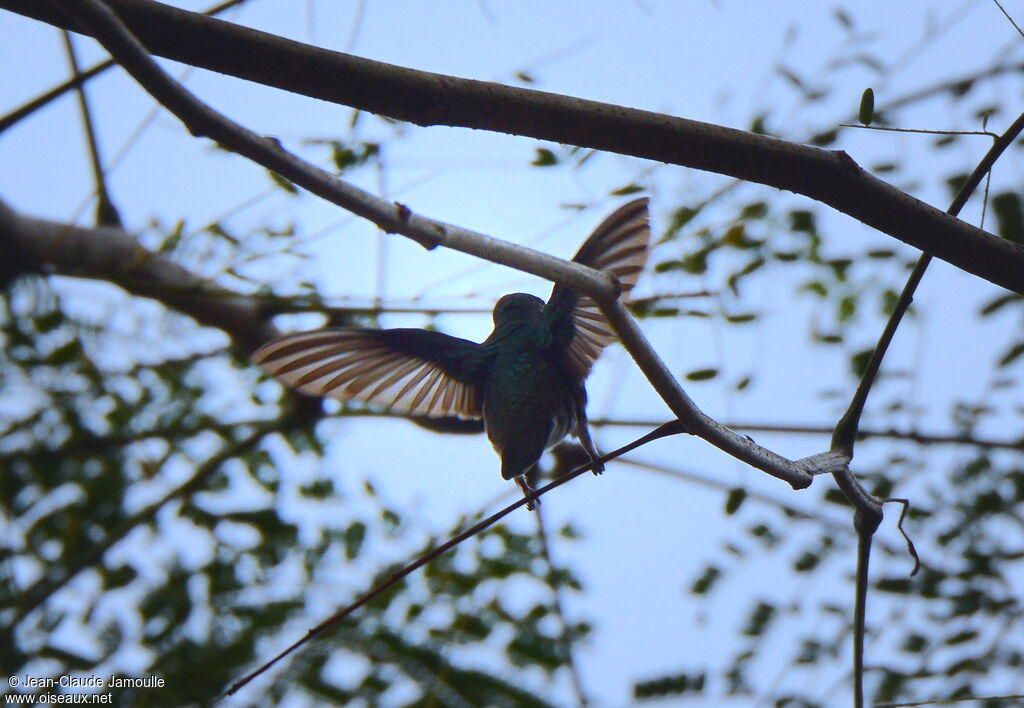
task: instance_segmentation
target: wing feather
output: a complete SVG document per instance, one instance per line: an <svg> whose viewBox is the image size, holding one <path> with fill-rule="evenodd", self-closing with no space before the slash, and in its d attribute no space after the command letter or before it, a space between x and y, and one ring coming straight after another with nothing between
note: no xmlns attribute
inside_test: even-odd
<svg viewBox="0 0 1024 708"><path fill-rule="evenodd" d="M478 344L432 331L413 329L371 329L329 328L284 336L261 347L251 357L263 369L286 385L310 395L357 401L380 407L392 413L417 416L481 418L481 390L478 382L482 350Z"/></svg>
<svg viewBox="0 0 1024 708"><path fill-rule="evenodd" d="M650 232L647 197L624 204L603 221L580 248L573 260L596 269L611 273L620 281L622 298L627 298L644 268L649 248ZM615 336L596 303L590 297L581 295L561 285L556 285L545 309L554 331L571 329L563 325L567 322L573 323L571 339L568 344L568 362L573 375L580 381L585 379L604 347L615 340Z"/></svg>

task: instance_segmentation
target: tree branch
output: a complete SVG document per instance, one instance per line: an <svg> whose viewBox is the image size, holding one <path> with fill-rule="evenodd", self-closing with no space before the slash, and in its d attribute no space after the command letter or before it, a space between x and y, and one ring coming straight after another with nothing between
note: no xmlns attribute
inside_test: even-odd
<svg viewBox="0 0 1024 708"><path fill-rule="evenodd" d="M787 482L795 489L807 488L811 483L813 475L801 464L789 460L755 443L751 438L737 434L703 413L681 387L646 339L636 322L619 300L608 302L598 301L602 311L620 340L651 384L676 416L686 432L700 437L733 456L769 474Z"/></svg>
<svg viewBox="0 0 1024 708"><path fill-rule="evenodd" d="M921 250L1012 291L1024 294L1024 248L985 232L919 200L864 171L845 152L825 150L742 131L635 109L538 91L412 70L326 50L146 0L109 0L111 8L152 53L206 69L421 125L449 125L496 131L623 154L724 174L806 195ZM85 34L99 35L94 22L74 18L62 4L32 0L0 0L2 8Z"/></svg>
<svg viewBox="0 0 1024 708"><path fill-rule="evenodd" d="M813 477L801 466L755 444L751 439L738 435L703 414L688 397L644 337L637 324L618 300L618 282L609 274L470 231L416 216L402 205L391 204L357 188L285 151L276 140L263 138L233 122L199 101L169 76L146 53L138 41L106 5L98 0L78 0L61 6L86 19L108 51L148 92L179 117L195 135L208 135L227 147L392 232L401 233L429 247L441 245L553 280L593 298L599 304L612 327L655 388L689 432L701 436L732 455L800 489L809 486Z"/></svg>
<svg viewBox="0 0 1024 708"><path fill-rule="evenodd" d="M920 256L905 285L866 366L847 410L837 424L832 441L832 449L841 451L852 457L861 414L884 357L897 329L910 305L917 287L931 261L931 256L927 253ZM996 161L1010 146L1024 130L1024 114L1022 114L995 141L958 191L947 211L953 216L957 215L992 168Z"/></svg>
<svg viewBox="0 0 1024 708"><path fill-rule="evenodd" d="M23 269L47 267L57 274L105 280L115 283L133 294L151 298L192 317L202 324L219 328L228 333L248 353L278 334L266 319L260 299L237 294L196 275L170 259L142 248L132 235L119 228L107 226L86 228L23 216L0 200L0 243L4 244L3 251L19 253L24 263L20 264Z"/></svg>
<svg viewBox="0 0 1024 708"><path fill-rule="evenodd" d="M1014 439L1008 438L1001 439L976 437L966 434L949 434L921 432L917 430L906 430L859 427L856 434L858 439L890 439L910 442L919 445L965 445L988 449L1002 449L1018 451L1024 451L1024 439L1018 438ZM746 421L726 422L731 429L746 431L769 433L830 436L834 433L834 428L820 425L779 424L757 423ZM656 426L662 421L638 419L590 418L589 423L591 427L612 426L652 428Z"/></svg>
<svg viewBox="0 0 1024 708"><path fill-rule="evenodd" d="M866 609L870 551L873 536L883 518L882 502L863 489L848 467L834 471L834 477L838 485L856 509L854 523L858 536L853 652L854 708L862 708L864 702L863 687L863 668ZM861 416L867 399L888 348L904 315L910 306L917 287L931 261L932 256L926 253L920 256L887 322L862 376L848 408L837 424L832 438L831 453L852 460ZM952 215L957 215L999 157L1013 143L1024 128L1024 113L999 137L958 191L947 211ZM913 545L908 539L910 550L917 561Z"/></svg>
<svg viewBox="0 0 1024 708"><path fill-rule="evenodd" d="M47 91L0 118L0 134L4 131L33 114L70 90L78 88L97 75L116 65L112 59L98 63L86 70L78 73L72 78ZM203 12L212 17L249 0L227 0Z"/></svg>

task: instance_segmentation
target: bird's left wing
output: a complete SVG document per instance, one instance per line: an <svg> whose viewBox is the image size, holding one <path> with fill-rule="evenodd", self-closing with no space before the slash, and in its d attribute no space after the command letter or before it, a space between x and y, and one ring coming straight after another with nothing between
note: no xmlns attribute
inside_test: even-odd
<svg viewBox="0 0 1024 708"><path fill-rule="evenodd" d="M650 238L647 197L629 202L615 211L601 223L579 249L572 261L613 274L620 281L622 297L626 297L636 283L646 263ZM567 349L568 365L579 382L584 380L604 347L613 341L615 337L607 321L594 301L561 285L555 285L544 311L557 336L568 329L567 324L572 323L572 334Z"/></svg>
<svg viewBox="0 0 1024 708"><path fill-rule="evenodd" d="M288 386L310 395L357 401L378 406L392 413L412 416L478 418L482 416L482 398L478 372L482 362L479 344L437 332L419 329L379 329L327 328L284 336L261 347L252 355L253 361Z"/></svg>

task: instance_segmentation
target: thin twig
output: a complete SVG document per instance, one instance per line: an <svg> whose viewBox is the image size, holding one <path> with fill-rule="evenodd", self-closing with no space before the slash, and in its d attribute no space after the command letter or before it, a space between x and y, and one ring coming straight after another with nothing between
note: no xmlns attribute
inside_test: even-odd
<svg viewBox="0 0 1024 708"><path fill-rule="evenodd" d="M887 503L898 503L902 505L902 509L897 523L897 527L907 544L907 551L914 560L914 566L910 573L911 576L915 576L919 572L921 565L920 557L913 542L903 526L906 517L910 507L910 503L908 499L900 498L887 498L883 500Z"/></svg>
<svg viewBox="0 0 1024 708"><path fill-rule="evenodd" d="M882 703L874 704L872 708L911 708L923 706L954 705L953 704L970 702L985 705L989 705L998 702L1020 701L1024 698L1024 694L1011 694L1009 695L979 696L970 696L950 698L937 698L920 701L887 703Z"/></svg>
<svg viewBox="0 0 1024 708"><path fill-rule="evenodd" d="M0 134L62 96L67 92L80 86L96 76L117 65L116 60L108 59L95 65L29 101L4 116L0 117ZM214 17L235 6L243 3L248 0L228 0L203 12L204 15Z"/></svg>
<svg viewBox="0 0 1024 708"><path fill-rule="evenodd" d="M854 523L858 536L853 646L854 708L864 708L863 669L867 593L869 578L869 563L872 538L882 519L882 501L867 493L848 468L833 473L835 481L856 509ZM832 437L832 450L852 460L861 416L867 399L887 350L904 315L912 302L914 293L931 260L931 255L922 253L901 293L867 365L847 410L837 424ZM957 215L997 160L1024 129L1024 113L1017 119L994 143L959 190L948 210L949 215ZM911 554L918 560L913 545L904 532Z"/></svg>
<svg viewBox="0 0 1024 708"><path fill-rule="evenodd" d="M887 126L866 125L847 123L839 123L840 127L890 132L909 133L936 135L962 135L985 136L989 137L993 139L997 139L998 135L990 131L964 131L940 129L902 128Z"/></svg>
<svg viewBox="0 0 1024 708"><path fill-rule="evenodd" d="M583 684L581 675L575 659L575 648L574 633L566 616L562 601L562 596L551 551L544 513L544 507L539 505L535 509L535 517L539 540L541 545L541 555L547 567L548 582L551 588L553 606L560 625L560 641L565 659L571 678L573 689L576 695L577 703L581 708L586 708L589 703Z"/></svg>
<svg viewBox="0 0 1024 708"><path fill-rule="evenodd" d="M1007 20L1022 37L1024 37L1024 31L1014 20L999 1L1000 0L993 0L993 1L1003 14Z"/></svg>
<svg viewBox="0 0 1024 708"><path fill-rule="evenodd" d="M871 439L892 439L910 442L920 445L967 445L990 449L1002 449L1018 451L1024 451L1024 438L1010 439L996 439L978 438L963 434L949 434L920 432L915 430L903 430L859 427L856 435L858 440ZM792 424L773 424L744 421L727 422L725 424L732 429L753 432L807 435L833 435L834 427ZM660 422L652 419L625 419L591 418L588 423L593 427L614 426L651 428Z"/></svg>
<svg viewBox="0 0 1024 708"><path fill-rule="evenodd" d="M537 499L544 494L572 480L590 470L594 464L608 462L634 449L660 438L685 432L678 421L670 421L644 436L599 458L596 462L590 462L560 476L548 484L521 498L508 506L464 530L430 551L418 557L390 575L383 581L309 630L306 634L265 663L229 687L223 697L232 695L287 656L311 640L337 624L357 610L426 564L489 527L515 510Z"/></svg>
<svg viewBox="0 0 1024 708"><path fill-rule="evenodd" d="M78 103L92 170L97 202L95 221L96 225L122 226L120 215L110 196L105 172L100 155L100 150L92 118L92 113L85 90L83 81L78 81L74 88ZM68 62L73 76L77 80L81 75L73 43L69 32L65 29L62 33Z"/></svg>

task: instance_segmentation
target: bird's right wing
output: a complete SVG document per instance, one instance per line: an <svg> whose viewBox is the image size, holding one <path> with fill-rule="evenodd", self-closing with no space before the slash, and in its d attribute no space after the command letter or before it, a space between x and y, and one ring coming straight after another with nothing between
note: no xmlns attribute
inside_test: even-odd
<svg viewBox="0 0 1024 708"><path fill-rule="evenodd" d="M388 412L412 416L478 418L482 416L482 394L477 373L481 360L480 344L436 332L419 329L379 329L328 328L284 336L260 347L251 358L268 373L290 387L310 395L357 401L381 407Z"/></svg>
<svg viewBox="0 0 1024 708"><path fill-rule="evenodd" d="M614 274L621 284L621 295L625 299L636 283L645 265L649 249L650 233L647 197L628 202L608 216L587 239L574 257L572 261ZM557 333L570 321L573 325L571 339L568 343L567 354L568 364L578 381L584 380L604 347L616 339L609 324L597 305L590 297L578 294L562 285L555 285L546 307L546 315Z"/></svg>

